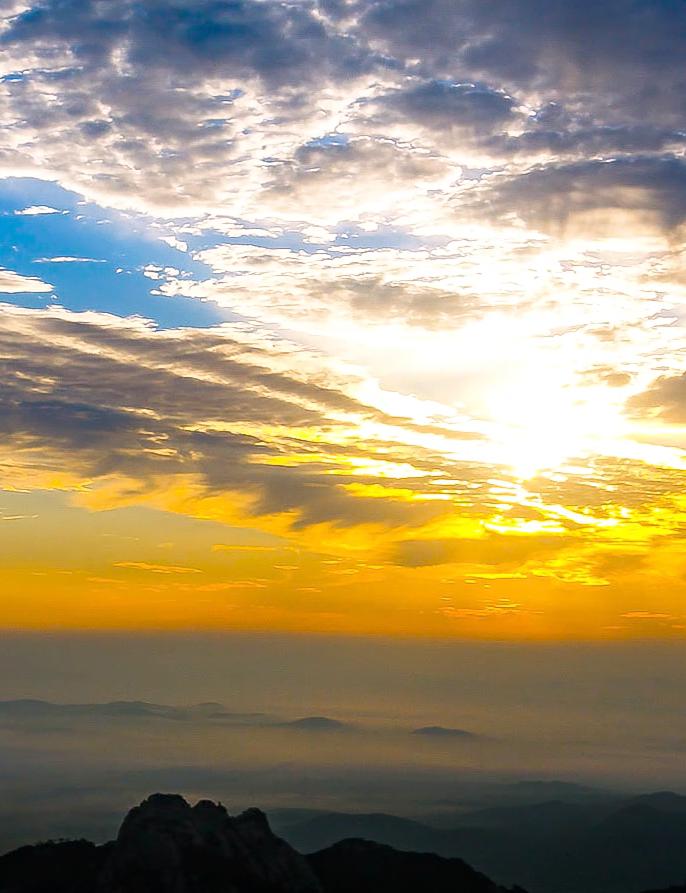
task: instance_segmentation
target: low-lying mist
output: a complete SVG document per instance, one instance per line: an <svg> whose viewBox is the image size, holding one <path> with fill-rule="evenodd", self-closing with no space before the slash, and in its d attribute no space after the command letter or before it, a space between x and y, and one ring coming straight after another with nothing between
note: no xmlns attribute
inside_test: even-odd
<svg viewBox="0 0 686 893"><path fill-rule="evenodd" d="M222 800L232 812L255 804L267 809L299 808L344 811L379 811L416 816L476 807L513 798L519 781L558 780L616 790L684 789L683 753L686 742L685 671L679 648L662 644L606 645L529 645L292 637L196 636L6 637L0 655L0 824L0 849L45 837L83 835L103 839L113 834L122 811L155 789Z"/></svg>

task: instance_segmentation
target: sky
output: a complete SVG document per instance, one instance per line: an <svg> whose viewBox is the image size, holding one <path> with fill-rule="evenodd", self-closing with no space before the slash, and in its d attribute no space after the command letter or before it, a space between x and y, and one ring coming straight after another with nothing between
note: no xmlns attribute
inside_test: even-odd
<svg viewBox="0 0 686 893"><path fill-rule="evenodd" d="M164 767L223 767L222 786L241 783L246 805L269 792L283 802L370 803L373 771L379 809L405 784L404 809L420 788L439 798L451 771L684 787L686 587L686 10L681 0L122 0L3 0L0 18L0 700L37 698L63 705L137 699L172 706L209 701L266 718L218 729L196 717L177 737L140 719L115 728L62 707L25 718L0 714L1 783L23 778L10 804L50 774L56 792L66 773L144 770L144 789ZM342 739L309 727L296 740L288 723L312 714L343 722ZM168 786L212 795L217 776L179 776ZM422 725L449 730L436 740L411 734Z"/></svg>
<svg viewBox="0 0 686 893"><path fill-rule="evenodd" d="M0 437L2 627L13 630L249 630L521 640L683 638L686 629L684 287L686 196L683 53L686 49L686 13L675 0L612 0L571 4L558 0L294 0L145 0L7 0L0 15L0 359L2 366Z"/></svg>

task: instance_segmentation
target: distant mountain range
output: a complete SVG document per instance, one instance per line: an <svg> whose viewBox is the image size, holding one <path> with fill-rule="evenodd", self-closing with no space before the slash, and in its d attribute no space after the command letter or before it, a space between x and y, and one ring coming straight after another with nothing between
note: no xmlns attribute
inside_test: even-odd
<svg viewBox="0 0 686 893"><path fill-rule="evenodd" d="M447 738L454 738L469 739L479 737L472 732L458 728L439 726L423 726L413 730L414 734L428 737Z"/></svg>
<svg viewBox="0 0 686 893"><path fill-rule="evenodd" d="M269 815L277 832L302 853L313 853L346 838L367 838L405 851L432 852L445 857L459 856L501 884L520 883L533 893L638 893L649 888L659 889L686 879L686 797L667 792L627 798L608 795L606 799L590 799L579 802L552 801L444 814L419 821L380 813L360 814L274 811Z"/></svg>
<svg viewBox="0 0 686 893"><path fill-rule="evenodd" d="M227 710L223 704L211 702L182 706L165 705L140 701L118 701L99 703L57 703L36 699L0 700L0 722L18 723L60 719L73 720L94 718L99 719L144 720L149 719L204 722L208 721L282 728L290 728L316 732L345 730L356 727L333 717L317 715L286 719L260 712L239 712ZM481 736L467 730L436 725L415 728L398 727L397 731L428 737L463 740L477 739Z"/></svg>
<svg viewBox="0 0 686 893"><path fill-rule="evenodd" d="M9 720L36 719L61 717L70 718L104 717L141 719L152 718L177 720L208 719L256 720L266 716L262 713L250 713L228 712L223 704L212 702L203 703L186 706L175 706L158 704L141 701L118 701L99 703L57 703L35 699L0 701L0 719Z"/></svg>
<svg viewBox="0 0 686 893"><path fill-rule="evenodd" d="M334 731L349 728L346 723L326 716L308 716L285 720L260 712L243 712L229 711L223 704L211 702L182 706L165 705L139 701L118 701L99 703L64 704L34 699L0 701L0 721L19 723L48 721L57 719L72 720L86 719L157 720L168 720L188 722L229 722L233 724L255 725L279 728L290 728L311 731Z"/></svg>
<svg viewBox="0 0 686 893"><path fill-rule="evenodd" d="M100 846L84 841L54 842L20 848L0 858L0 893L381 893L508 893L459 859L447 859L431 854L402 853L386 846L362 840L348 840L306 858L272 833L265 814L254 808L232 818L221 805L202 800L192 808L181 796L156 794L129 812L115 841Z"/></svg>
<svg viewBox="0 0 686 893"><path fill-rule="evenodd" d="M206 719L238 719L255 720L265 715L261 713L228 713L222 704L211 702L185 706L171 706L139 701L118 701L98 703L64 704L35 699L18 700L0 701L0 719L11 720L23 720L63 717L68 718L106 717L139 719L154 718L177 720Z"/></svg>
<svg viewBox="0 0 686 893"><path fill-rule="evenodd" d="M272 828L297 851L310 855L328 849L347 839L363 839L409 853L432 853L444 859L463 859L504 887L519 883L532 893L638 893L670 889L682 893L686 874L686 797L668 791L632 796L553 780L508 782L462 780L433 790L428 798L416 781L417 800L427 804L423 813L408 817L379 812L348 813L298 808L268 810ZM331 739L353 752L358 735L369 734L362 721L348 724L324 715L280 717L262 713L233 712L214 702L179 707L140 701L70 704L27 699L0 702L0 724L8 730L50 731L131 728L181 729L182 724L192 732L209 724L271 729L270 734L322 742ZM173 766L110 779L107 794L73 810L58 788L54 800L37 780L28 802L15 792L0 805L0 851L47 834L92 835L100 842L112 836L122 804L138 798L143 791L158 787L182 788L200 793L233 789L234 777L191 766ZM465 729L447 726L397 727L412 742L413 734L437 738L449 748L475 736ZM349 802L383 804L396 801L391 797L375 800L363 786ZM97 778L79 773L77 785L99 791ZM272 795L269 779L262 784L263 797ZM78 861L81 846L70 845ZM59 859L65 858L68 850L62 847Z"/></svg>
<svg viewBox="0 0 686 893"><path fill-rule="evenodd" d="M0 857L0 893L508 893L524 893L523 888L494 880L455 855L455 850L480 852L481 861L501 862L503 872L519 867L535 880L530 893L543 889L556 893L583 893L613 891L624 893L686 893L686 886L670 886L659 878L678 879L677 854L681 846L681 865L686 858L686 797L661 792L619 804L595 807L595 822L588 824L593 814L580 805L547 803L539 806L486 810L473 814L493 827L444 830L394 816L313 813L306 810L287 810L274 814L286 837L306 851L305 855L272 831L266 815L254 808L232 818L223 806L204 799L192 807L179 795L154 794L128 813L115 841L98 846L85 840L49 842L23 847ZM517 815L523 820L518 834L514 833ZM382 841L396 840L396 848ZM645 876L653 879L644 887Z"/></svg>

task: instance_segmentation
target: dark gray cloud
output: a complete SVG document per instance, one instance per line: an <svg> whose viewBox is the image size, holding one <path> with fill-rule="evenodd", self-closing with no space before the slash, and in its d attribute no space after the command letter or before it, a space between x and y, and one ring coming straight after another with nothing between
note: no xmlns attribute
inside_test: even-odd
<svg viewBox="0 0 686 893"><path fill-rule="evenodd" d="M462 147L474 142L494 159L556 157L568 160L628 153L659 153L683 146L686 79L681 61L686 53L686 12L676 0L615 0L571 4L565 0L369 0L300 2L129 0L114 4L93 0L36 0L26 11L0 20L0 44L19 73L3 83L0 111L12 125L12 138L0 147L0 165L13 171L31 164L111 202L171 213L170 209L239 207L244 216L270 218L259 200L277 188L291 212L299 207L303 183L343 189L358 165L351 147L302 146L303 139L318 138L332 128L370 137L385 136L385 128L405 128L405 138L413 140L418 127L432 145ZM391 153L379 140L370 142L360 182L364 191L384 185L384 171L395 181L426 178L426 159L411 151ZM336 159L352 161L335 183ZM276 163L287 181L271 182ZM347 205L338 220L350 219Z"/></svg>
<svg viewBox="0 0 686 893"><path fill-rule="evenodd" d="M649 153L659 153L682 146L686 141L686 132L669 128L656 127L649 124L580 126L571 122L566 128L552 129L543 126L510 136L496 136L487 143L488 147L509 156L533 157L547 155L567 157L606 156L614 154Z"/></svg>
<svg viewBox="0 0 686 893"><path fill-rule="evenodd" d="M6 45L28 45L41 56L52 61L57 46L68 50L77 68L99 70L110 67L113 50L120 49L124 52L119 64L134 70L160 71L194 80L207 75L241 79L257 75L271 85L301 84L327 77L345 77L370 69L370 57L354 39L330 33L311 5L292 3L263 3L246 0L200 0L190 5L178 0L125 0L114 5L93 0L44 0L13 19L1 41Z"/></svg>
<svg viewBox="0 0 686 893"><path fill-rule="evenodd" d="M682 158L673 156L661 157L640 156L629 158L614 158L606 161L591 160L562 165L552 164L533 168L522 175L493 178L481 194L483 201L480 211L488 215L509 215L514 212L529 225L547 231L560 232L577 215L592 212L626 213L635 215L634 220L643 218L646 224L669 231L679 227L686 219L686 164Z"/></svg>
<svg viewBox="0 0 686 893"><path fill-rule="evenodd" d="M435 458L415 448L368 440L363 444L348 444L349 427L364 420L392 424L404 423L348 396L342 382L322 369L299 375L288 370L298 363L298 349L282 356L280 365L257 339L233 338L229 329L161 332L114 317L14 310L4 307L0 332L0 444L35 467L93 477L115 474L129 476L143 492L160 477L194 475L208 495L238 490L252 498L254 513L293 512L293 525L300 527L320 522L398 524L427 521L443 511L438 503L362 498L349 492L343 484L374 480L373 475L356 476L348 464L351 459L409 462L435 468ZM397 480L398 485L413 488L422 479ZM293 452L301 459L288 461Z"/></svg>
<svg viewBox="0 0 686 893"><path fill-rule="evenodd" d="M581 102L594 96L596 105L601 94L604 114L630 115L638 120L648 112L655 118L681 125L685 106L684 71L680 61L686 53L685 10L679 0L611 0L599 4L588 0L572 4L564 0L499 0L489 3L470 0L371 0L357 4L363 28L386 50L405 59L420 59L420 65L442 72L465 70L508 85L566 95Z"/></svg>
<svg viewBox="0 0 686 893"><path fill-rule="evenodd" d="M482 85L467 83L455 83L445 80L426 80L387 92L370 104L371 122L382 124L391 121L414 122L429 130L437 132L444 139L448 137L463 137L467 134L482 136L499 129L515 118L515 101L505 93Z"/></svg>

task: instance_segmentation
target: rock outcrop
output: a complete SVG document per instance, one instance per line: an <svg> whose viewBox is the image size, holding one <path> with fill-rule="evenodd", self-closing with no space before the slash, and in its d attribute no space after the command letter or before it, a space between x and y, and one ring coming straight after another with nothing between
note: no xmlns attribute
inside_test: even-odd
<svg viewBox="0 0 686 893"><path fill-rule="evenodd" d="M272 833L265 815L255 808L232 818L222 805L203 800L192 807L179 795L154 794L128 813L115 842L98 847L85 841L46 844L23 848L0 858L0 893L321 893L321 886L305 858Z"/></svg>
<svg viewBox="0 0 686 893"><path fill-rule="evenodd" d="M320 893L320 886L305 859L281 839L272 834L265 815L256 808L232 818L223 806L203 799L192 808L181 796L156 794L150 797L128 814L98 880L97 893L245 893Z"/></svg>

